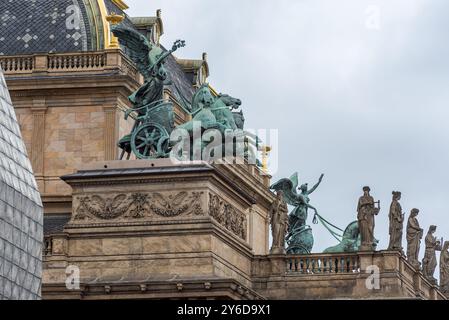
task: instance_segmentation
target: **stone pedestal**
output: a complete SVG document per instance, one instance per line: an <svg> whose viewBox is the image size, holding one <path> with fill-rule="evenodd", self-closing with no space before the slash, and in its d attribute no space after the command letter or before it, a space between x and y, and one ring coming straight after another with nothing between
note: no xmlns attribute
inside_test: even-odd
<svg viewBox="0 0 449 320"><path fill-rule="evenodd" d="M52 247L45 260L44 275L44 294L49 297L74 295L64 288L66 278L65 269L69 265L79 268L83 297L102 298L102 294L118 293L117 297L123 297L136 290L141 297L195 297L209 291L209 296L240 298L257 297L256 293L252 291L251 266L253 255L268 255L268 209L274 197L268 190L269 179L256 168L248 165L211 165L204 163L174 165L168 160L153 161L114 161L98 163L84 168L73 174L61 178L73 188L72 217L64 229L64 234L50 239ZM167 286L162 292L155 293L157 283ZM192 292L188 290L198 287L198 281L204 290ZM218 293L213 293L214 288L221 288ZM124 290L125 284L134 289Z"/></svg>

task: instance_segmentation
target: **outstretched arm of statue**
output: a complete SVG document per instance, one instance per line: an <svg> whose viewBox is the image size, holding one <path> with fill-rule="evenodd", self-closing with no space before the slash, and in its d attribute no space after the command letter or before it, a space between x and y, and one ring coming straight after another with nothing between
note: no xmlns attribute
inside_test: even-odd
<svg viewBox="0 0 449 320"><path fill-rule="evenodd" d="M324 174L321 174L320 178L319 176L319 180L308 192L308 194L310 194L314 192L318 187L322 181L322 180L324 176Z"/></svg>

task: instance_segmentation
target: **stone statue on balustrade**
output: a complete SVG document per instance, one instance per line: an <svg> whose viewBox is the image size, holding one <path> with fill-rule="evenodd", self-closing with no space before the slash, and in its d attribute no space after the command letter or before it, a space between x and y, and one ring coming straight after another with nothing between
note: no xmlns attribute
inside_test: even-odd
<svg viewBox="0 0 449 320"><path fill-rule="evenodd" d="M418 259L419 255L419 252L421 241L423 234L423 230L420 226L417 217L420 209L412 209L410 215L408 219L406 234L407 242L407 261L418 270L420 267L420 263Z"/></svg>
<svg viewBox="0 0 449 320"><path fill-rule="evenodd" d="M357 209L358 215L357 214L358 224L359 230L361 238L361 242L360 251L372 251L376 249L374 235L375 221L374 217L379 213L380 209L380 201L375 202L373 197L370 194L370 188L367 186L363 188L364 195L359 198ZM376 202L378 205L378 207L375 206Z"/></svg>
<svg viewBox="0 0 449 320"><path fill-rule="evenodd" d="M440 273L440 290L445 296L449 298L449 241L445 241L440 255L440 267L439 265Z"/></svg>
<svg viewBox="0 0 449 320"><path fill-rule="evenodd" d="M295 207L289 215L288 233L286 237L288 246L287 250L287 254L307 254L311 253L314 241L312 231L312 229L306 224L308 216L308 209L314 210L316 216L318 214L317 209L309 204L310 200L309 195L317 189L323 178L323 173L320 177L318 182L309 190L307 183L301 185L299 188L300 193L297 192L299 182L297 172L289 178L281 179L270 187L273 190L283 192L283 196L286 203Z"/></svg>
<svg viewBox="0 0 449 320"><path fill-rule="evenodd" d="M422 261L422 269L424 277L432 283L436 284L437 280L434 278L434 274L437 264L436 251L440 251L442 250L441 246L442 240L440 242L434 235L437 228L436 226L432 225L429 229L427 234L425 238L425 255Z"/></svg>
<svg viewBox="0 0 449 320"><path fill-rule="evenodd" d="M282 191L278 191L275 200L272 204L270 211L270 220L272 235L273 240L271 249L269 254L285 254L285 236L287 235L288 223L288 209L287 204L284 199Z"/></svg>
<svg viewBox="0 0 449 320"><path fill-rule="evenodd" d="M389 231L390 239L389 243L388 250L403 251L402 242L403 228L404 218L405 214L403 214L401 204L398 202L401 198L401 192L393 191L393 197L389 213Z"/></svg>

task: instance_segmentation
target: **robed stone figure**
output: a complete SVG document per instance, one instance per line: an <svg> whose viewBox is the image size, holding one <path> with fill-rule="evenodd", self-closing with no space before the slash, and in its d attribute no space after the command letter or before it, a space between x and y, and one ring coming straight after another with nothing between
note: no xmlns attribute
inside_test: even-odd
<svg viewBox="0 0 449 320"><path fill-rule="evenodd" d="M445 241L441 252L440 259L440 291L444 294L449 298L449 241Z"/></svg>
<svg viewBox="0 0 449 320"><path fill-rule="evenodd" d="M411 213L408 219L407 228L407 260L416 268L420 268L420 263L418 260L419 252L421 241L423 235L423 231L420 227L417 217L419 210L415 208L411 210Z"/></svg>
<svg viewBox="0 0 449 320"><path fill-rule="evenodd" d="M271 254L285 254L285 237L287 233L288 229L288 223L289 219L288 214L288 208L283 196L283 191L277 191L277 196L270 209L270 220L273 240L272 247L270 251Z"/></svg>
<svg viewBox="0 0 449 320"><path fill-rule="evenodd" d="M363 189L364 194L359 198L357 210L358 214L358 225L361 237L361 244L360 251L371 251L375 249L374 242L374 233L375 221L374 217L379 213L380 208L376 208L374 198L370 194L370 188L366 186Z"/></svg>
<svg viewBox="0 0 449 320"><path fill-rule="evenodd" d="M422 261L423 273L424 277L432 283L436 283L438 281L434 278L434 274L437 264L436 251L441 251L441 242L433 235L436 231L437 227L432 224L429 229L427 234L425 238L425 255Z"/></svg>
<svg viewBox="0 0 449 320"><path fill-rule="evenodd" d="M401 205L399 201L401 198L401 192L393 191L393 197L389 213L389 231L390 239L389 243L388 250L403 251L402 242L403 228L404 216Z"/></svg>

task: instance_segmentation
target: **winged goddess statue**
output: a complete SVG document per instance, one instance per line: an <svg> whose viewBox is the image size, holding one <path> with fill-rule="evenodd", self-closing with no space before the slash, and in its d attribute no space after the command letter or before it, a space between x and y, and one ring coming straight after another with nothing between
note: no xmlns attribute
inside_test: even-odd
<svg viewBox="0 0 449 320"><path fill-rule="evenodd" d="M298 188L299 183L298 174L297 172L289 178L282 179L272 185L270 189L277 191L282 191L285 201L290 205L295 207L289 215L289 229L286 238L288 246L287 251L288 254L307 254L311 252L313 245L313 237L311 228L306 225L308 214L308 209L314 210L316 216L318 214L317 209L311 205L309 195L317 189L321 182L325 174L321 175L318 182L309 190L307 183L303 184ZM300 192L298 193L297 188Z"/></svg>
<svg viewBox="0 0 449 320"><path fill-rule="evenodd" d="M135 64L139 72L143 75L145 82L138 90L128 98L133 104L133 109L139 113L144 112L139 109L152 103L163 100L163 93L164 85L170 84L167 71L164 65L166 59L174 52L178 49L185 46L185 41L181 40L176 40L171 49L167 51L156 45L139 32L122 25L117 25L112 27L113 34L119 39L119 43L124 47L128 56Z"/></svg>
<svg viewBox="0 0 449 320"><path fill-rule="evenodd" d="M169 148L169 135L173 128L173 121L174 115L172 103L164 100L164 86L171 84L168 73L164 65L167 58L178 49L185 46L185 41L181 40L175 41L171 49L167 51L153 43L139 32L122 25L116 25L111 28L114 35L118 38L119 42L127 55L135 64L139 72L143 75L145 82L138 90L128 97L129 101L132 103L132 107L125 112L125 120L133 113L137 113L137 117L133 117L135 122L130 134L126 135L119 140L118 145L122 150L120 158L121 160L126 152L129 160L132 151L139 159L159 158L167 156Z"/></svg>

